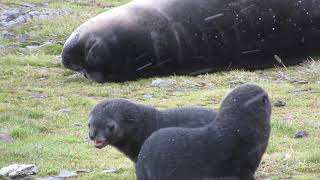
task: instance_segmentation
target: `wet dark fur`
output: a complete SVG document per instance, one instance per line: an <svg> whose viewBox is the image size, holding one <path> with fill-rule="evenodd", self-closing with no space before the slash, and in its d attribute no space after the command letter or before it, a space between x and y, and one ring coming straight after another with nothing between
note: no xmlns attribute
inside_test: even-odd
<svg viewBox="0 0 320 180"><path fill-rule="evenodd" d="M112 99L100 103L94 107L90 114L89 121L89 135L91 140L98 138L105 138L109 144L117 148L130 158L131 160L135 162L141 147L145 139L149 137L151 133L161 128L168 127L173 127L177 126L182 127L200 127L209 124L216 116L216 112L207 108L193 107L185 107L162 110L158 110L150 106L147 106L131 102L127 100L119 99Z"/></svg>
<svg viewBox="0 0 320 180"><path fill-rule="evenodd" d="M180 128L174 127L161 129L152 134L145 142L138 157L136 168L137 176L138 180L210 180L214 179L245 180L250 180L254 179L254 174L267 147L270 131L270 123L271 107L267 93L258 86L250 84L246 84L236 88L223 100L221 107L216 119L207 126L199 128Z"/></svg>
<svg viewBox="0 0 320 180"><path fill-rule="evenodd" d="M320 40L320 0L305 0L301 1L295 0L134 0L124 5L114 8L91 19L77 28L65 43L62 53L62 63L67 68L84 73L90 79L99 82L132 80L137 78L170 74L187 74L194 75L221 70L238 68L251 69L273 67L282 63L286 65L295 64L312 55L319 55L320 47L316 45Z"/></svg>

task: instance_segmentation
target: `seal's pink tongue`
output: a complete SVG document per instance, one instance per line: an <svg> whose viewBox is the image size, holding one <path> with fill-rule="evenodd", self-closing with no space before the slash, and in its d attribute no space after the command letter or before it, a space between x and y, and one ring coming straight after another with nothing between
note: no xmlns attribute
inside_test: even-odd
<svg viewBox="0 0 320 180"><path fill-rule="evenodd" d="M107 141L98 140L94 140L94 143L95 147L100 149L104 147L104 145L105 147L107 143L105 142Z"/></svg>

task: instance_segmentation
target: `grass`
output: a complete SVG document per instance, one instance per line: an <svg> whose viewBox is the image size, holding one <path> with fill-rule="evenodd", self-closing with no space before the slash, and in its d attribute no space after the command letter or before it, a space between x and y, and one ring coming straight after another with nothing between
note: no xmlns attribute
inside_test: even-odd
<svg viewBox="0 0 320 180"><path fill-rule="evenodd" d="M95 149L86 139L87 135L87 119L90 109L101 100L108 98L124 98L161 108L196 105L218 109L221 101L225 94L238 84L246 82L253 82L258 84L268 91L273 102L280 99L288 104L284 107L274 107L272 117L272 131L269 146L257 173L257 179L320 179L320 171L320 61L310 59L302 64L285 68L277 67L265 70L250 71L233 70L195 77L181 76L169 76L164 78L174 81L174 85L166 88L157 88L149 86L154 78L142 79L135 81L120 83L97 84L81 77L73 76L74 72L64 69L59 62L57 56L60 52L64 41L76 27L90 17L103 11L112 6L119 5L127 1L100 0L94 5L73 1L64 2L60 1L49 2L48 7L53 8L59 8L71 12L67 15L47 20L34 20L10 30L18 34L27 34L31 37L23 44L16 38L8 40L0 38L0 43L15 48L0 49L0 131L8 132L15 140L13 144L7 144L0 142L0 168L14 163L33 163L39 166L40 170L37 176L43 177L58 174L62 169L72 170L85 169L91 172L79 177L79 179L135 179L134 166L128 159L112 147L99 150ZM42 44L49 41L53 44L37 50L25 50L25 46ZM295 131L304 130L310 134L307 138L299 139L294 138ZM21 1L3 0L1 5L12 6L18 6ZM106 169L120 169L116 174L102 174L101 171ZM42 4L42 0L29 0L23 2L28 2ZM66 108L71 109L69 113L58 111ZM152 94L151 100L143 97L147 94ZM306 90L303 92L294 92L297 90Z"/></svg>

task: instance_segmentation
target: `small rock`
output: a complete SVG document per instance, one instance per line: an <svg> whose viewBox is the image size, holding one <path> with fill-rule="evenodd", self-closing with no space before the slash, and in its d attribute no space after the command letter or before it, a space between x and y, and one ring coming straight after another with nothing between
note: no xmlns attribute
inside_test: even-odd
<svg viewBox="0 0 320 180"><path fill-rule="evenodd" d="M6 133L0 132L0 141L7 143L13 143L13 139L10 135Z"/></svg>
<svg viewBox="0 0 320 180"><path fill-rule="evenodd" d="M39 49L41 47L36 45L32 45L30 46L26 46L26 49L30 50L30 51Z"/></svg>
<svg viewBox="0 0 320 180"><path fill-rule="evenodd" d="M86 136L83 140L84 143L90 143L90 141L89 137Z"/></svg>
<svg viewBox="0 0 320 180"><path fill-rule="evenodd" d="M84 78L84 75L81 73L77 73L67 76L68 79L77 79Z"/></svg>
<svg viewBox="0 0 320 180"><path fill-rule="evenodd" d="M24 23L28 20L23 16L21 16L17 17L14 21L10 21L12 22L12 25L19 25Z"/></svg>
<svg viewBox="0 0 320 180"><path fill-rule="evenodd" d="M0 175L3 176L11 178L21 178L25 177L29 175L33 175L37 174L38 170L38 167L36 165L30 164L12 164L12 165L5 167L4 166L1 170L0 168Z"/></svg>
<svg viewBox="0 0 320 180"><path fill-rule="evenodd" d="M291 93L298 94L303 94L310 93L310 90L308 89L299 89L291 91Z"/></svg>
<svg viewBox="0 0 320 180"><path fill-rule="evenodd" d="M153 95L149 94L145 94L144 96L143 94L144 99L149 99L153 98Z"/></svg>
<svg viewBox="0 0 320 180"><path fill-rule="evenodd" d="M79 174L86 173L87 173L91 172L85 169L80 169L75 171Z"/></svg>
<svg viewBox="0 0 320 180"><path fill-rule="evenodd" d="M47 47L53 44L52 42L47 42L43 43L43 44L39 46L40 48Z"/></svg>
<svg viewBox="0 0 320 180"><path fill-rule="evenodd" d="M58 176L58 177L63 178L68 178L78 176L77 172L75 171L61 170Z"/></svg>
<svg viewBox="0 0 320 180"><path fill-rule="evenodd" d="M246 81L240 80L235 80L230 82L230 87L234 88L235 87L240 85L246 83Z"/></svg>
<svg viewBox="0 0 320 180"><path fill-rule="evenodd" d="M2 37L5 38L9 38L7 39L11 38L14 38L15 36L15 34L11 32L6 31L2 31L1 34Z"/></svg>
<svg viewBox="0 0 320 180"><path fill-rule="evenodd" d="M157 80L153 80L151 84L151 86L156 87L167 87L173 84L173 81L160 79L155 79Z"/></svg>
<svg viewBox="0 0 320 180"><path fill-rule="evenodd" d="M281 107L286 106L286 102L285 102L281 100L278 100L274 103L274 107Z"/></svg>
<svg viewBox="0 0 320 180"><path fill-rule="evenodd" d="M3 13L6 18L5 21L8 22L13 20L17 18L21 15L22 15L22 12L18 9L10 9L12 10L7 10Z"/></svg>
<svg viewBox="0 0 320 180"><path fill-rule="evenodd" d="M61 54L57 56L57 59L59 63L62 63L62 55Z"/></svg>
<svg viewBox="0 0 320 180"><path fill-rule="evenodd" d="M47 68L43 68L38 71L39 75L43 78L47 78L49 75L48 69Z"/></svg>
<svg viewBox="0 0 320 180"><path fill-rule="evenodd" d="M36 178L36 180L63 180L73 178L79 175L80 174L84 173L88 173L90 171L84 170L78 170L74 171L62 170L58 176L54 176L42 178Z"/></svg>
<svg viewBox="0 0 320 180"><path fill-rule="evenodd" d="M22 44L23 43L27 42L30 38L31 37L27 34L22 34L24 35L19 36L19 40Z"/></svg>
<svg viewBox="0 0 320 180"><path fill-rule="evenodd" d="M309 134L305 131L299 131L295 134L294 138L301 138L309 136L307 135Z"/></svg>
<svg viewBox="0 0 320 180"><path fill-rule="evenodd" d="M31 11L28 13L32 18L40 15L41 13L38 11Z"/></svg>
<svg viewBox="0 0 320 180"><path fill-rule="evenodd" d="M48 97L44 94L38 93L32 93L31 97L32 95L32 98L39 100L42 100Z"/></svg>
<svg viewBox="0 0 320 180"><path fill-rule="evenodd" d="M310 82L303 80L299 80L301 81L295 81L294 84L308 84Z"/></svg>
<svg viewBox="0 0 320 180"><path fill-rule="evenodd" d="M36 6L30 3L24 2L23 2L19 4L21 5L19 6L31 8L35 7Z"/></svg>
<svg viewBox="0 0 320 180"><path fill-rule="evenodd" d="M38 178L35 179L38 180L64 180L64 178L60 177L55 177L57 176L53 177L52 175L52 177Z"/></svg>
<svg viewBox="0 0 320 180"><path fill-rule="evenodd" d="M109 169L107 170L103 170L102 173L115 173L119 171L116 169Z"/></svg>
<svg viewBox="0 0 320 180"><path fill-rule="evenodd" d="M63 113L67 113L71 112L71 109L65 108L66 109L62 109L58 110L58 112Z"/></svg>
<svg viewBox="0 0 320 180"><path fill-rule="evenodd" d="M78 128L82 128L83 126L83 125L79 123L75 123L77 124L74 124L74 127Z"/></svg>

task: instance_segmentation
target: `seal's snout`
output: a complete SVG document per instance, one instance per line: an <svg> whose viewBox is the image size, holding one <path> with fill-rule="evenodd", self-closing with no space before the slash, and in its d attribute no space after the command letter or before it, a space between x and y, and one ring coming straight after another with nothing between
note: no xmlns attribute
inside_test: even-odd
<svg viewBox="0 0 320 180"><path fill-rule="evenodd" d="M62 61L61 61L64 67L68 68L68 69L80 72L83 71L84 67L84 60L83 53L78 32L75 32L68 38L64 45L62 52Z"/></svg>
<svg viewBox="0 0 320 180"><path fill-rule="evenodd" d="M70 60L65 59L67 58L62 58L62 64L65 68L75 71L79 72L83 72L84 68L81 64L78 64L70 62Z"/></svg>
<svg viewBox="0 0 320 180"><path fill-rule="evenodd" d="M101 149L106 146L107 146L108 143L107 143L106 139L94 139L94 145L96 148Z"/></svg>

